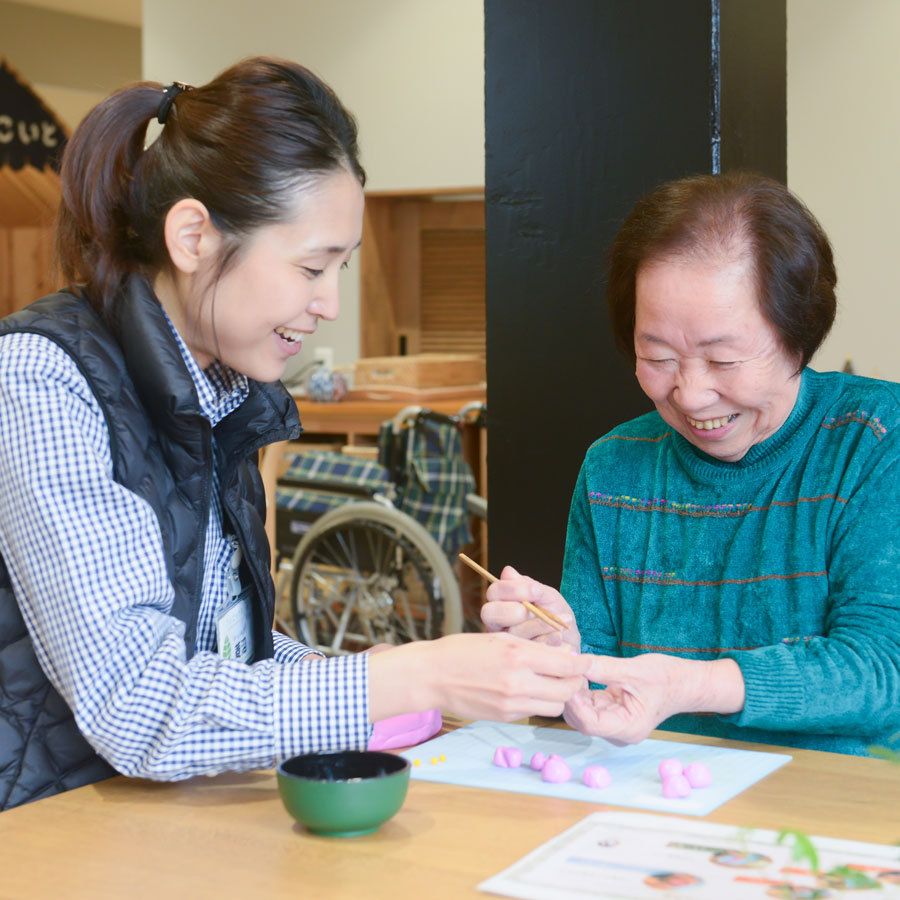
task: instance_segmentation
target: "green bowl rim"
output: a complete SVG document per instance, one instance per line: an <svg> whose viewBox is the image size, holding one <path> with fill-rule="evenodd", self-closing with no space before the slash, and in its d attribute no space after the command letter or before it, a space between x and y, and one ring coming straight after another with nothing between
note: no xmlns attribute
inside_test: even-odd
<svg viewBox="0 0 900 900"><path fill-rule="evenodd" d="M385 751L365 750L343 750L339 751L327 751L296 754L279 762L276 768L277 775L293 781L320 784L347 784L357 782L374 782L381 779L399 776L411 769L411 762L401 755ZM345 756L347 755L388 757L394 760L400 760L405 764L395 771L372 776L355 776L350 778L336 779L315 778L291 773L283 770L284 765L294 759L310 757Z"/></svg>

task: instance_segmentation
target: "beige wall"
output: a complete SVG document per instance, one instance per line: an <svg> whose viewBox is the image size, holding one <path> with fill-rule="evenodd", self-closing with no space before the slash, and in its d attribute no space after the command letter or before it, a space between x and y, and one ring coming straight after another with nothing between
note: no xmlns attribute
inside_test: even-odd
<svg viewBox="0 0 900 900"><path fill-rule="evenodd" d="M788 0L788 182L819 218L835 247L839 282L839 313L835 329L813 364L822 369L841 368L849 356L857 373L900 381L900 178L897 163L900 151L900 4L894 0Z"/></svg>
<svg viewBox="0 0 900 900"><path fill-rule="evenodd" d="M209 5L175 0L144 0L144 76L154 80L202 83L236 60L252 54L271 54L292 58L313 69L331 85L359 121L362 160L369 177L368 187L374 190L483 185L484 173L483 78L483 0L380 0L374 3L357 0L265 0L265 15L258 4L239 0L217 0L215 17L209 15ZM353 263L342 283L342 313L337 323L325 323L298 358L298 366L311 359L313 346L332 346L337 364L353 362L359 353L358 271Z"/></svg>
<svg viewBox="0 0 900 900"><path fill-rule="evenodd" d="M145 0L143 38L144 76L156 80L204 81L239 57L260 52L282 55L303 61L330 82L359 120L363 158L373 190L483 184L483 24L481 0L384 0L378 3L265 0L266 14L244 0L221 0L210 18L207 5L179 0ZM900 270L895 264L898 224L892 211L900 205L900 176L893 175L900 142L897 95L900 84L900 4L894 0L788 0L788 181L823 223L834 243L838 265L840 310L835 329L813 364L823 369L840 368L849 356L858 372L900 381L896 334L900 329ZM117 85L140 77L141 36L137 29L0 1L0 51L70 126L90 105ZM308 360L314 345L335 347L337 363L353 361L358 352L358 273L352 267L345 277L342 319L324 327L300 358Z"/></svg>
<svg viewBox="0 0 900 900"><path fill-rule="evenodd" d="M42 99L71 131L87 111L108 93L123 84L141 78L141 31L136 28L0 0L0 55L32 86Z"/></svg>

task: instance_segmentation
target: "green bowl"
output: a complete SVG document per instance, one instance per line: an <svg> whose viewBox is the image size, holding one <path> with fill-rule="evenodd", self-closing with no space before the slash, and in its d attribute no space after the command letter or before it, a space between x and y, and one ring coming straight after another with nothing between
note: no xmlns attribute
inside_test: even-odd
<svg viewBox="0 0 900 900"><path fill-rule="evenodd" d="M404 758L391 753L372 751L342 751L299 755L285 760L277 768L277 782L283 803L290 815L312 832L330 836L354 836L373 832L400 809L406 796L410 777L410 762Z"/></svg>

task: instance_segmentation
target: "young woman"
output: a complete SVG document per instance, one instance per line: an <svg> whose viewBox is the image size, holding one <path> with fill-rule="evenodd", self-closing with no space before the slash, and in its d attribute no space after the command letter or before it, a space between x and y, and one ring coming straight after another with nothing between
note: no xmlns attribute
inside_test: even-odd
<svg viewBox="0 0 900 900"><path fill-rule="evenodd" d="M296 407L278 379L307 334L338 314L337 275L361 240L364 174L358 159L355 123L329 88L303 67L280 60L250 58L203 86L137 84L115 93L90 113L67 144L63 164L57 252L69 287L0 322L0 809L97 780L115 772L163 780L259 767L300 752L365 746L374 720L437 707L463 716L511 719L530 714L557 714L582 683L590 658L505 635L457 635L369 654L328 660L271 629L274 599L264 527L265 503L255 460L261 446L299 434ZM157 140L144 148L146 126L154 118L164 126Z"/></svg>

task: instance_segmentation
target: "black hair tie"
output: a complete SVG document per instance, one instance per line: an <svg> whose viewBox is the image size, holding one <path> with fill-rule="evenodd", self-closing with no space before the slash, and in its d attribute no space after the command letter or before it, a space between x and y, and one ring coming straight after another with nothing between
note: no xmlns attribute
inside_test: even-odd
<svg viewBox="0 0 900 900"><path fill-rule="evenodd" d="M159 124L164 125L170 110L175 99L181 92L191 90L191 87L185 84L177 82L176 81L162 90L163 96L160 102L157 113L157 120Z"/></svg>

